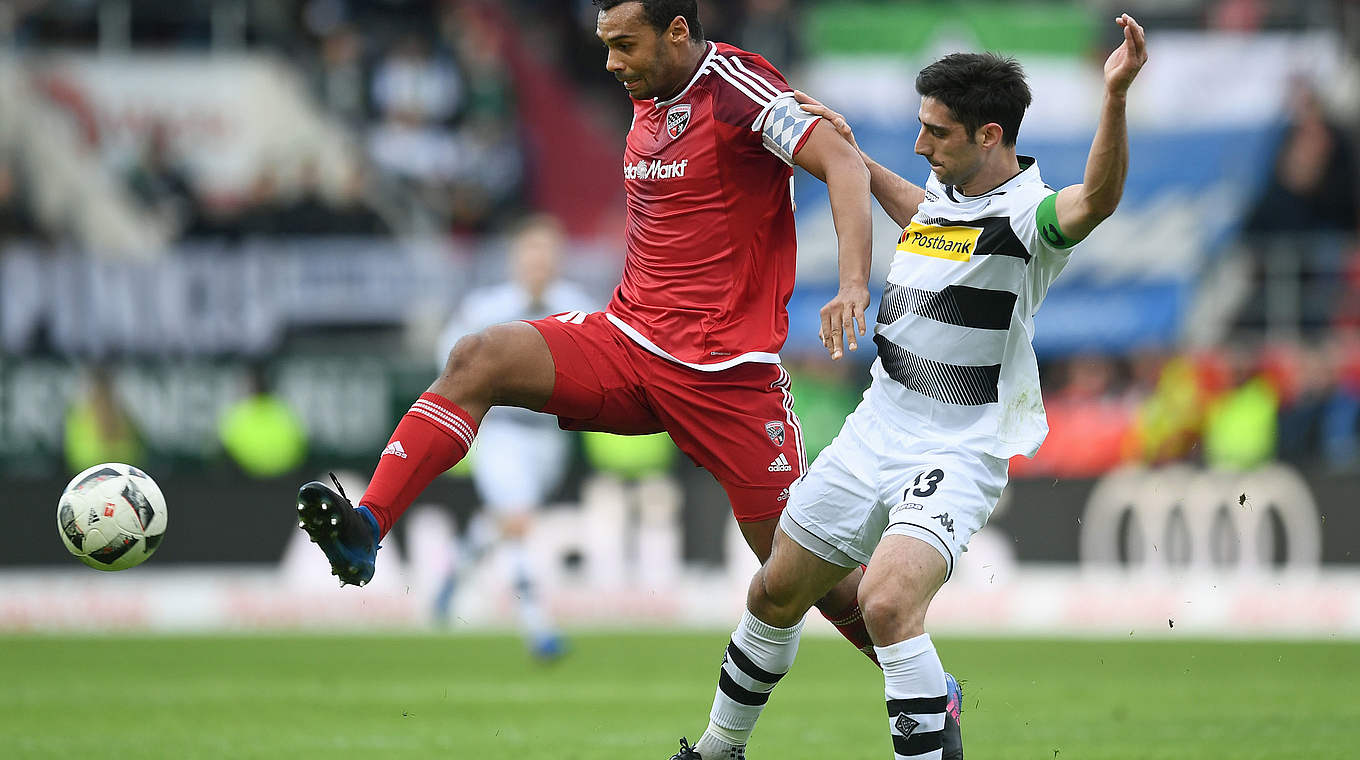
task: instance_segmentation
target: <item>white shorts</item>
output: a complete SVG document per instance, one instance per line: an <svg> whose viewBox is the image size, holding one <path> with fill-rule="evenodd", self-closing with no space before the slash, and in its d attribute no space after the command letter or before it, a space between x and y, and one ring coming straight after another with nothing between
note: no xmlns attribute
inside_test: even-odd
<svg viewBox="0 0 1360 760"><path fill-rule="evenodd" d="M499 514L523 512L542 505L560 484L567 469L570 452L570 433L557 428L554 420L552 425L529 425L498 418L496 409L491 411L478 429L475 446L470 463L475 487L484 505L490 510Z"/></svg>
<svg viewBox="0 0 1360 760"><path fill-rule="evenodd" d="M792 486L789 501L779 523L782 530L803 547L831 563L844 567L866 564L885 535L915 536L935 547L946 560L949 575L973 534L984 525L1000 497L1008 479L1008 461L913 431L890 427L865 401L850 415L837 438L820 453L806 475Z"/></svg>

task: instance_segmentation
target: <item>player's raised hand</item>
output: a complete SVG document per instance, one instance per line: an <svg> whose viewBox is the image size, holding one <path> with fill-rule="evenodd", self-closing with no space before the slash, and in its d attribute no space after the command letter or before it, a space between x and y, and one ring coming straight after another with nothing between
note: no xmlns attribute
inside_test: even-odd
<svg viewBox="0 0 1360 760"><path fill-rule="evenodd" d="M860 336L866 335L866 323L865 312L871 299L866 285L842 285L836 296L820 310L821 324L819 335L832 360L839 360L844 354L843 347L857 351L858 343L855 332Z"/></svg>
<svg viewBox="0 0 1360 760"><path fill-rule="evenodd" d="M1118 95L1125 95L1140 70L1148 59L1144 29L1129 14L1121 14L1115 21L1124 31L1124 42L1109 57L1104 66L1104 75L1107 92Z"/></svg>
<svg viewBox="0 0 1360 760"><path fill-rule="evenodd" d="M801 104L804 110L813 115L821 117L833 126L835 130L855 148L860 150L853 133L852 129L843 115L831 109L811 96L801 91L794 91L794 97Z"/></svg>

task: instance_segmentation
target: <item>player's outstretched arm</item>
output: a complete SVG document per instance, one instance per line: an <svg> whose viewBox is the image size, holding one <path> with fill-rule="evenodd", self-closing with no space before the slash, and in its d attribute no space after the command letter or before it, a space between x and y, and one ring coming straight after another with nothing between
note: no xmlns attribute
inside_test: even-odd
<svg viewBox="0 0 1360 760"><path fill-rule="evenodd" d="M821 309L821 328L819 334L832 359L837 360L843 356L843 346L851 350L857 350L856 327L860 336L866 333L865 311L869 304L868 280L870 273L872 242L872 218L869 197L870 182L868 171L855 149L830 130L814 128L794 158L795 163L826 183L838 242L839 260L839 290L837 296Z"/></svg>
<svg viewBox="0 0 1360 760"><path fill-rule="evenodd" d="M1105 91L1099 121L1089 154L1082 183L1064 188L1059 192L1056 201L1056 215L1063 237L1074 243L1083 239L1101 222L1114 213L1122 195L1129 162L1129 151L1126 112L1127 91L1148 58L1143 28L1128 14L1122 14L1115 22L1124 29L1124 42L1108 58L1104 67Z"/></svg>
<svg viewBox="0 0 1360 760"><path fill-rule="evenodd" d="M804 92L796 91L794 96L807 112L823 118L853 147L858 151L863 162L869 170L871 192L891 218L901 227L907 227L925 196L924 190L876 162L857 145L852 129L844 117Z"/></svg>

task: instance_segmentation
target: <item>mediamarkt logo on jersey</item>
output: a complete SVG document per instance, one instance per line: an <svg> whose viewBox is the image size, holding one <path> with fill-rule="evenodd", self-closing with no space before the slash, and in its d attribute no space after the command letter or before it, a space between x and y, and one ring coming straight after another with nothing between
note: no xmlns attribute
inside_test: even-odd
<svg viewBox="0 0 1360 760"><path fill-rule="evenodd" d="M683 177L689 160L685 160L663 163L660 159L649 161L640 160L634 164L628 164L624 166L624 179L629 180L656 180Z"/></svg>

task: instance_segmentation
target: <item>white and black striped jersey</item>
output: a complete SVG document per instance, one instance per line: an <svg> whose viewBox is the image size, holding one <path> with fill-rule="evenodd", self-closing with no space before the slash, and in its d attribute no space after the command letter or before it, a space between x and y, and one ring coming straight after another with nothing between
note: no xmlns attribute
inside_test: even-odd
<svg viewBox="0 0 1360 760"><path fill-rule="evenodd" d="M1045 185L1034 159L1021 156L1019 174L983 196L970 197L940 183L932 172L925 186L925 200L900 237L879 307L875 339L879 355L872 368L873 382L864 397L876 412L926 435L969 446L1000 458L1035 454L1049 430L1040 393L1037 363L1032 345L1034 315L1052 283L1067 263L1070 251L1052 246L1040 235L1036 215L1041 202L1055 191Z"/></svg>

